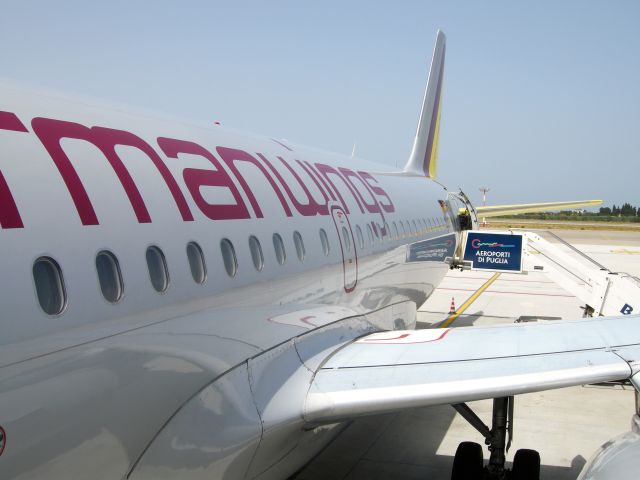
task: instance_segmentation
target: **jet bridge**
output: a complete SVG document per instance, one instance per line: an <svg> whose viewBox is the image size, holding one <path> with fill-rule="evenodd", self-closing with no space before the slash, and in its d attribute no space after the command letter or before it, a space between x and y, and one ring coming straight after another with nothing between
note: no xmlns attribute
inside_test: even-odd
<svg viewBox="0 0 640 480"><path fill-rule="evenodd" d="M452 268L525 273L544 271L553 281L585 303L584 317L599 316L627 315L640 312L640 279L624 272L613 272L552 232L548 231L535 232L514 229L510 230L468 230L463 232L459 249L452 264Z"/></svg>

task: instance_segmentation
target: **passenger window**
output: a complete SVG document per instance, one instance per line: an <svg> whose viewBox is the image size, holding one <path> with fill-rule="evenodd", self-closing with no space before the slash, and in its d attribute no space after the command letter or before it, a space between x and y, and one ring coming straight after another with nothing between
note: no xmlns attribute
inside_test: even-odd
<svg viewBox="0 0 640 480"><path fill-rule="evenodd" d="M342 228L343 243L344 241L345 249L348 252L352 251L351 250L351 242L349 234L347 229L344 225Z"/></svg>
<svg viewBox="0 0 640 480"><path fill-rule="evenodd" d="M254 236L250 236L249 241L249 245L253 263L256 270L261 271L264 265L264 258L262 249L259 240Z"/></svg>
<svg viewBox="0 0 640 480"><path fill-rule="evenodd" d="M101 290L104 297L109 303L116 303L122 298L123 290L123 284L119 264L114 254L107 250L103 250L97 254L95 262L96 264L96 269Z"/></svg>
<svg viewBox="0 0 640 480"><path fill-rule="evenodd" d="M319 232L322 247L324 255L328 256L330 252L330 246L326 231L324 229L320 229Z"/></svg>
<svg viewBox="0 0 640 480"><path fill-rule="evenodd" d="M277 233L273 233L273 243L277 261L281 265L285 264L286 259L286 254L284 245L282 237Z"/></svg>
<svg viewBox="0 0 640 480"><path fill-rule="evenodd" d="M187 244L186 250L191 273L194 281L198 284L203 284L206 279L206 265L203 252L199 245L195 242L191 242Z"/></svg>
<svg viewBox="0 0 640 480"><path fill-rule="evenodd" d="M364 240L362 231L359 225L356 226L356 231L358 242L359 248L362 249L364 248Z"/></svg>
<svg viewBox="0 0 640 480"><path fill-rule="evenodd" d="M40 257L35 261L32 271L39 303L44 312L50 315L57 315L63 312L66 303L66 296L64 283L61 271L59 266L51 257Z"/></svg>
<svg viewBox="0 0 640 480"><path fill-rule="evenodd" d="M305 256L305 249L303 241L301 234L297 231L295 231L293 235L294 243L295 244L296 252L298 257L301 262L304 260Z"/></svg>
<svg viewBox="0 0 640 480"><path fill-rule="evenodd" d="M146 254L146 258L150 279L153 287L156 291L161 293L166 291L169 285L169 277L165 257L161 250L156 246L151 246L147 248Z"/></svg>
<svg viewBox="0 0 640 480"><path fill-rule="evenodd" d="M369 241L369 245L372 246L374 242L374 238L371 226L370 224L367 224L367 232Z"/></svg>
<svg viewBox="0 0 640 480"><path fill-rule="evenodd" d="M234 247L230 240L225 238L221 240L220 246L224 264L226 272L230 277L234 277L237 271L237 259Z"/></svg>

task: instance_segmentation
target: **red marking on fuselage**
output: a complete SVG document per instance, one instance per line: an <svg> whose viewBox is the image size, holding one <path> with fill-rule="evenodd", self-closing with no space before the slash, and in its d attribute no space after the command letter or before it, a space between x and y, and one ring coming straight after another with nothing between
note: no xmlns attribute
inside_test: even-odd
<svg viewBox="0 0 640 480"><path fill-rule="evenodd" d="M402 340L411 336L411 333L407 334L402 334L395 337L387 338L381 338L369 339L365 338L357 341L361 342L373 344L408 344L429 343L441 340L448 334L451 329L444 329L443 333L442 333L437 337L429 340L425 340L412 342L400 342L396 340Z"/></svg>
<svg viewBox="0 0 640 480"><path fill-rule="evenodd" d="M4 229L19 228L23 228L23 223L16 204L5 178L0 170L0 227ZM0 111L0 130L5 130L10 131L27 133L28 130L15 114L10 112Z"/></svg>
<svg viewBox="0 0 640 480"><path fill-rule="evenodd" d="M328 205L331 200L338 201L347 215L350 211L346 201L351 197L362 213L380 214L384 225L384 213L395 210L389 197L371 174L361 171L356 172L344 167L295 160L298 170L282 156L276 157L291 175L307 197L307 202L300 202L280 170L262 153L252 154L244 150L219 146L215 149L223 161L218 160L209 150L191 141L159 137L156 142L167 158L177 159L180 153L200 156L209 160L214 169L183 168L182 175L184 182L196 205L205 216L212 220L247 219L252 217L240 191L244 191L255 217L263 218L263 208L236 164L241 161L252 165L262 174L278 199L286 216L291 217L296 212L303 216L329 215ZM110 164L129 200L139 223L150 223L152 219L140 192L116 150L120 146L135 147L150 159L160 174L171 194L184 221L194 221L183 192L162 159L150 144L130 132L97 126L89 127L73 122L37 117L31 123L35 134L51 157L65 184L83 225L98 225L99 221L89 196L71 160L61 145L63 139L81 140L96 147ZM19 212L4 176L0 173L0 228L23 228ZM216 204L207 202L199 190L208 186L228 188L234 200L232 204ZM14 113L0 111L0 129L28 133L27 129ZM306 173L322 196L324 204L315 197L300 176L300 168Z"/></svg>
<svg viewBox="0 0 640 480"><path fill-rule="evenodd" d="M171 173L152 147L140 138L126 131L99 127L88 128L80 124L45 118L33 118L32 127L56 165L67 187L81 219L83 225L98 225L99 222L87 193L73 165L61 145L62 139L67 138L86 141L97 147L110 163L129 199L139 223L151 223L151 218L138 189L116 150L116 146L130 146L138 149L148 156L161 174L176 203L184 221L192 221L193 217L183 195Z"/></svg>

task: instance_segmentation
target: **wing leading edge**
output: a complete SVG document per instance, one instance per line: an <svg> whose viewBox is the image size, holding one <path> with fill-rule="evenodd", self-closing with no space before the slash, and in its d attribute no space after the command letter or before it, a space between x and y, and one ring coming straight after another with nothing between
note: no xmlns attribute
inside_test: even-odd
<svg viewBox="0 0 640 480"><path fill-rule="evenodd" d="M640 368L640 316L621 317L536 324L529 324L374 333L353 342L336 353L315 373L305 404L304 418L308 423L325 423L408 408L441 404L450 404L591 383L631 378Z"/></svg>

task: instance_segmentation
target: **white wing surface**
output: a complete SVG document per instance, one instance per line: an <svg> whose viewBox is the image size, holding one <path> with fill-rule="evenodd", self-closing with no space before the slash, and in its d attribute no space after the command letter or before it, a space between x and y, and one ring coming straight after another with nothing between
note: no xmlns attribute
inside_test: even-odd
<svg viewBox="0 0 640 480"><path fill-rule="evenodd" d="M602 204L603 200L580 200L576 201L551 202L539 203L521 204L486 206L479 206L475 207L478 217L485 218L509 215L515 215L524 213L543 212L547 212L585 207L594 207Z"/></svg>
<svg viewBox="0 0 640 480"><path fill-rule="evenodd" d="M530 324L385 332L368 335L346 346L330 357L316 373L307 396L304 417L310 423L323 423L412 407L455 403L506 396L582 384L630 378L640 367L640 316L617 317Z"/></svg>

